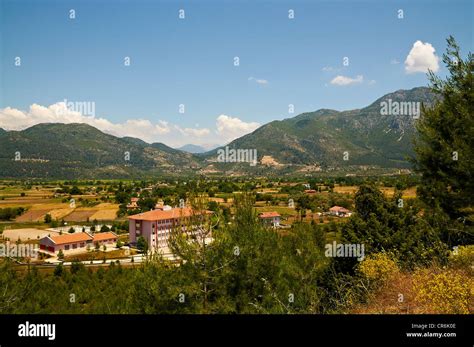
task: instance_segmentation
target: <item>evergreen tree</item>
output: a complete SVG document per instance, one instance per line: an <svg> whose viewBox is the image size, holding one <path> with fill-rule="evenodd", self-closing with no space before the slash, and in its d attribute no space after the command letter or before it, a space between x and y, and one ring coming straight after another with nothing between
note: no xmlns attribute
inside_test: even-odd
<svg viewBox="0 0 474 347"><path fill-rule="evenodd" d="M342 228L342 235L344 242L364 245L365 255L381 252L392 252L405 267L413 267L419 264L428 264L435 260L444 261L447 253L446 245L441 241L439 229L433 227L424 219L420 217L420 208L407 200L400 204L401 194L397 191L392 199L387 199L374 185L362 185L355 196L356 212ZM355 266L355 260L348 262ZM339 261L344 264L348 261Z"/></svg>
<svg viewBox="0 0 474 347"><path fill-rule="evenodd" d="M474 147L474 100L473 81L474 61L471 51L464 61L461 56L460 49L454 38L450 36L447 41L448 46L443 58L450 74L443 80L430 71L429 76L432 91L439 96L438 102L431 108L423 108L421 119L417 122L418 137L415 142L416 159L414 159L417 171L422 174L422 179L418 189L418 196L437 213L445 213L452 223L446 223L445 229L449 231L447 238L453 243L460 242L472 242L474 217L471 213L474 203L474 160L472 154Z"/></svg>

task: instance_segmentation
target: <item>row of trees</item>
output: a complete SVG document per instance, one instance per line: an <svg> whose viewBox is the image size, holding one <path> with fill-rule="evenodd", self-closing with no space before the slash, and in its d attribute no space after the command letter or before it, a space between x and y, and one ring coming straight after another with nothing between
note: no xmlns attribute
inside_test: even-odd
<svg viewBox="0 0 474 347"><path fill-rule="evenodd" d="M5 208L0 208L0 220L7 221L11 220L22 214L26 211L26 209L22 207L12 208L9 207Z"/></svg>

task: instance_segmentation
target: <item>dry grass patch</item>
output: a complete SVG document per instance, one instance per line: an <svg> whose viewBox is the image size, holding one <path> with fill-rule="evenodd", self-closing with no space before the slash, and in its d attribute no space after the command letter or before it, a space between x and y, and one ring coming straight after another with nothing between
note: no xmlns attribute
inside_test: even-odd
<svg viewBox="0 0 474 347"><path fill-rule="evenodd" d="M378 291L370 293L367 303L357 304L349 313L362 314L460 314L470 314L474 313L474 282L471 276L465 271L448 269L441 269L434 267L422 269L412 273L405 273L401 272L395 275L387 282L385 286Z"/></svg>
<svg viewBox="0 0 474 347"><path fill-rule="evenodd" d="M335 186L334 188L334 192L338 193L347 194L355 194L359 188L360 187L354 186Z"/></svg>
<svg viewBox="0 0 474 347"><path fill-rule="evenodd" d="M91 216L95 214L98 210L80 210L76 209L65 217L63 219L68 222L84 222L91 219Z"/></svg>
<svg viewBox="0 0 474 347"><path fill-rule="evenodd" d="M58 208L60 209L56 209L50 210L49 214L50 214L53 220L55 219L59 219L58 220L63 218L74 211L70 208Z"/></svg>
<svg viewBox="0 0 474 347"><path fill-rule="evenodd" d="M94 213L90 218L90 220L113 220L117 218L117 214L118 208L114 209L100 210Z"/></svg>
<svg viewBox="0 0 474 347"><path fill-rule="evenodd" d="M20 216L19 216L14 220L17 222L31 222L40 221L44 220L44 216L51 210L47 209L31 209L26 212Z"/></svg>

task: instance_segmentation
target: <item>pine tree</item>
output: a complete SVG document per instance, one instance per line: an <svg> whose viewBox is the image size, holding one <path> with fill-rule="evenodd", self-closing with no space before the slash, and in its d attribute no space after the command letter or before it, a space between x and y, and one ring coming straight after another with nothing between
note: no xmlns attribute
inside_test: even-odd
<svg viewBox="0 0 474 347"><path fill-rule="evenodd" d="M395 255L404 267L411 268L419 264L428 264L435 259L444 262L446 253L446 246L440 239L440 232L438 228L434 228L427 222L426 217L421 217L419 208L412 202L406 200L402 207L398 202L402 195L398 192L390 199L384 197L382 193L375 186L362 184L355 196L356 212L342 228L342 236L344 241L348 243L363 244L366 256L371 253L389 252ZM347 264L339 264L344 271L348 272L356 262L352 261Z"/></svg>
<svg viewBox="0 0 474 347"><path fill-rule="evenodd" d="M468 218L468 208L474 206L474 160L472 154L474 147L474 102L473 81L474 60L471 52L464 61L461 57L460 49L454 38L450 36L447 40L448 47L442 58L449 72L448 76L443 80L430 71L429 76L432 91L439 96L438 102L431 108L423 108L421 118L417 124L418 137L415 141L415 162L417 171L423 175L418 191L419 197L429 206L443 212L452 220L457 220L472 225L473 219Z"/></svg>

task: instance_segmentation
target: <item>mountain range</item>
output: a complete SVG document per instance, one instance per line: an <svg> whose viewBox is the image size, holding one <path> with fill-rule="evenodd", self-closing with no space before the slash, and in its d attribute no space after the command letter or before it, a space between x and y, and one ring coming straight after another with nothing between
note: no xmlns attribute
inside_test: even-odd
<svg viewBox="0 0 474 347"><path fill-rule="evenodd" d="M190 153L196 154L197 153L204 153L208 151L205 147L197 145L191 144L186 144L176 149Z"/></svg>
<svg viewBox="0 0 474 347"><path fill-rule="evenodd" d="M412 141L415 131L416 114L400 114L392 105L410 106L414 103L422 103L428 107L436 101L435 95L428 88L420 87L409 90L399 90L381 97L365 108L345 111L323 109L264 124L253 132L236 139L227 145L227 149L256 149L258 165L253 166L248 163L224 163L217 160L219 151L222 147L203 153L198 153L203 149L188 145L176 150L162 143L149 143L133 137L118 137L104 133L90 125L74 123L67 124L51 123L39 124L21 131L6 131L0 128L0 178L140 178L167 175L219 174L230 175L321 172L342 169L352 171L369 167L386 168L410 168L408 157L413 154ZM383 112L383 104L389 105L388 112Z"/></svg>

